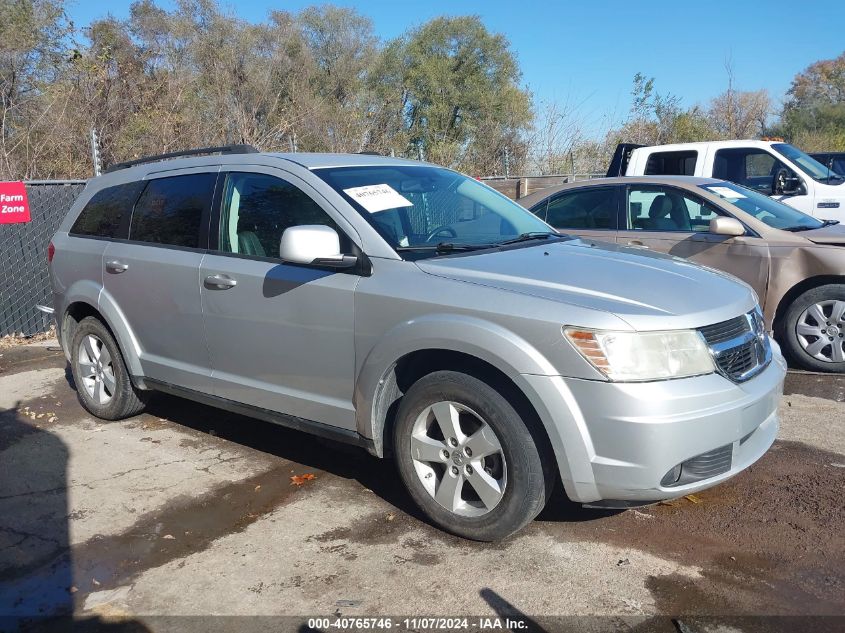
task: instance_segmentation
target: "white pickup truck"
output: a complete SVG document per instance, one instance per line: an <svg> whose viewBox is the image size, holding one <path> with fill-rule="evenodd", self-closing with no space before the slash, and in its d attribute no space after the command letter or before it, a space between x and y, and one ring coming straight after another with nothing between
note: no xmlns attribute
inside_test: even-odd
<svg viewBox="0 0 845 633"><path fill-rule="evenodd" d="M710 177L731 181L769 195L803 212L821 219L845 221L845 178L793 146L781 141L735 140L647 146L625 143L618 145L607 175L616 176L680 175Z"/></svg>

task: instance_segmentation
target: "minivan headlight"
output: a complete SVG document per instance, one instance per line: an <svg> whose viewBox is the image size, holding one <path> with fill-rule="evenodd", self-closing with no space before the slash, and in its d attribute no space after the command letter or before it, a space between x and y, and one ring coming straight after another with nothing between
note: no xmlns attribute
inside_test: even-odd
<svg viewBox="0 0 845 633"><path fill-rule="evenodd" d="M613 381L647 381L695 376L714 372L715 368L712 356L701 334L694 330L663 331L657 332L629 332L603 331L575 328L564 328L564 334L585 359L609 379Z"/></svg>

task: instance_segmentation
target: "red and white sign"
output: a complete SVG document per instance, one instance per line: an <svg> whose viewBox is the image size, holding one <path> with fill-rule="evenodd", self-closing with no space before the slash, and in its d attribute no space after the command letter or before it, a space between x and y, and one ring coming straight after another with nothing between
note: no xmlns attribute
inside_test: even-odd
<svg viewBox="0 0 845 633"><path fill-rule="evenodd" d="M31 219L27 193L23 182L0 182L0 224L22 223L29 222Z"/></svg>

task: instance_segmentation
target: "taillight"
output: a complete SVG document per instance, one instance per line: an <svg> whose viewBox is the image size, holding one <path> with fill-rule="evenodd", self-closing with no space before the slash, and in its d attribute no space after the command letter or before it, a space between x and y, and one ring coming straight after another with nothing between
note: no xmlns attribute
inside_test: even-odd
<svg viewBox="0 0 845 633"><path fill-rule="evenodd" d="M48 246L48 263L51 263L53 259L55 252L55 248L52 242L50 242Z"/></svg>

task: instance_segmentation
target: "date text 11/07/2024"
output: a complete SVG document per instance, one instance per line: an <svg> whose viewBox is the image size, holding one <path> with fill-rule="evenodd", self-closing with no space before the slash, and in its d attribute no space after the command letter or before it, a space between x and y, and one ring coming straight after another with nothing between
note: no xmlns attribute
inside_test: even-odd
<svg viewBox="0 0 845 633"><path fill-rule="evenodd" d="M309 630L360 630L364 629L381 630L412 630L419 631L423 630L438 631L461 630L527 630L529 626L527 621L519 618L485 617L407 617L401 618L379 617L320 617L308 619L307 626Z"/></svg>

